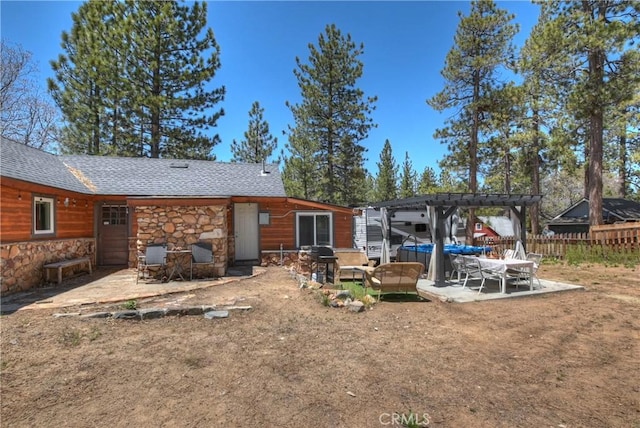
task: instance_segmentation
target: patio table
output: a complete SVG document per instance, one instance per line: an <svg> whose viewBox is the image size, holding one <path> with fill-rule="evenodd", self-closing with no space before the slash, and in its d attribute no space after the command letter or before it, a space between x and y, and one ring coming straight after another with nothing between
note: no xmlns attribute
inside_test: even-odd
<svg viewBox="0 0 640 428"><path fill-rule="evenodd" d="M529 269L529 288L531 292L533 289L533 275L534 261L515 259L495 259L483 257L469 256L460 256L466 259L472 260L476 260L479 262L481 269L491 271L497 273L501 276L501 287L500 292L506 295L507 274L509 270Z"/></svg>
<svg viewBox="0 0 640 428"><path fill-rule="evenodd" d="M184 281L186 280L183 275L186 267L187 259L186 255L190 256L188 258L189 263L191 263L192 255L192 251L188 249L175 249L173 250L167 250L167 257L173 261L173 267L169 276L167 282L171 281L174 276L178 276Z"/></svg>

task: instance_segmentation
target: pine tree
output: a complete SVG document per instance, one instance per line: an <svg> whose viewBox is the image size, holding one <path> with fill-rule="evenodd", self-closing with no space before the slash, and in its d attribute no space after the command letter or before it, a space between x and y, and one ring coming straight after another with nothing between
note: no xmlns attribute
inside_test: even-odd
<svg viewBox="0 0 640 428"><path fill-rule="evenodd" d="M252 105L249 115L249 121L248 130L244 132L244 140L238 142L234 139L231 145L231 151L233 156L232 161L237 162L258 163L267 161L277 147L277 139L270 134L268 122L263 118L264 108L261 108L259 102L255 101Z"/></svg>
<svg viewBox="0 0 640 428"><path fill-rule="evenodd" d="M387 139L380 154L380 160L377 164L378 169L378 173L375 180L375 190L374 195L376 201L384 201L397 199L397 166L392 153L392 148L389 140Z"/></svg>
<svg viewBox="0 0 640 428"><path fill-rule="evenodd" d="M434 194L440 191L438 183L438 179L435 172L432 168L427 166L424 169L420 176L420 177L417 189L417 193L420 195Z"/></svg>
<svg viewBox="0 0 640 428"><path fill-rule="evenodd" d="M536 40L539 47L535 59L548 67L545 73L547 84L559 88L557 92L565 96L560 100L566 110L579 121L585 124L586 145L584 150L588 160L588 168L585 172L586 192L589 199L589 221L591 225L602 224L603 166L605 126L605 113L613 106L625 104L640 91L640 54L634 44L640 41L640 3L623 0L606 1L600 0L549 1L538 2L541 6L540 20L530 36Z"/></svg>
<svg viewBox="0 0 640 428"><path fill-rule="evenodd" d="M319 37L317 46L309 44L310 55L306 64L296 57L297 67L294 71L302 96L302 103L294 105L287 103L293 113L295 125L289 128L289 142L287 146L291 156L285 163L285 168L297 168L299 171L285 171L285 177L308 177L312 182L304 184L308 198L339 204L349 205L361 200L365 181L364 156L365 148L359 143L366 138L370 129L375 126L369 116L374 109L375 97L366 97L361 89L356 87L357 80L363 75L363 63L357 58L363 53L364 45L356 46L349 35L344 36L335 25L328 25ZM299 184L285 183L288 189L300 188Z"/></svg>
<svg viewBox="0 0 640 428"><path fill-rule="evenodd" d="M73 16L74 23L70 33L64 32L62 36L62 48L66 53L52 63L56 79L49 79L49 88L69 125L65 131L67 136L65 149L72 152L186 158L213 159L212 149L220 140L218 136L209 136L205 132L214 127L224 111L213 109L224 97L224 87L211 88L210 83L220 65L218 45L210 28L205 31L207 6L196 2L189 6L180 6L177 1L124 1L110 0L85 2ZM90 142L87 147L79 147L74 141Z"/></svg>
<svg viewBox="0 0 640 428"><path fill-rule="evenodd" d="M498 86L497 75L499 68L510 61L514 53L512 40L519 27L510 23L514 16L497 7L492 0L477 0L471 2L470 14L466 17L459 13L460 21L454 40L454 46L447 55L444 68L441 73L445 80L445 88L426 102L437 111L456 109L460 113L447 121L448 126L436 131L436 137L448 145L450 153L442 164L456 170L467 169L468 191L474 193L478 191L479 155L482 133L487 131L487 114L492 108L491 93ZM467 239L471 240L473 235L474 211L470 210L467 225Z"/></svg>
<svg viewBox="0 0 640 428"><path fill-rule="evenodd" d="M403 163L402 170L400 177L400 181L399 198L409 198L415 196L416 182L416 174L413 168L408 152L405 152L405 159Z"/></svg>

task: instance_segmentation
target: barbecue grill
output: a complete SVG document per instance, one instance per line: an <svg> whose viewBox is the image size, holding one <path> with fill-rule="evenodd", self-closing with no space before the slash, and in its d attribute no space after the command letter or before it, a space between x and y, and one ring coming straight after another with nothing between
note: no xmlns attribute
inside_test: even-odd
<svg viewBox="0 0 640 428"><path fill-rule="evenodd" d="M334 252L330 247L320 246L311 246L310 259L315 265L316 278L320 278L322 274L322 278L324 278L326 282L333 284L334 282L334 269L337 258L334 254Z"/></svg>

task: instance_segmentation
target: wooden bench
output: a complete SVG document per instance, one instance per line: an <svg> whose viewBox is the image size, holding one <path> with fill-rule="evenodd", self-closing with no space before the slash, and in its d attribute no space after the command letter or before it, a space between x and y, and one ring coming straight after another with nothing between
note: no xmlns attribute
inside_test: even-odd
<svg viewBox="0 0 640 428"><path fill-rule="evenodd" d="M88 273L92 275L92 270L91 261L90 257L82 257L74 259L66 260L53 263L46 264L44 265L46 280L48 283L50 280L50 272L57 269L57 280L58 284L62 283L62 270L68 267L87 264L88 266Z"/></svg>

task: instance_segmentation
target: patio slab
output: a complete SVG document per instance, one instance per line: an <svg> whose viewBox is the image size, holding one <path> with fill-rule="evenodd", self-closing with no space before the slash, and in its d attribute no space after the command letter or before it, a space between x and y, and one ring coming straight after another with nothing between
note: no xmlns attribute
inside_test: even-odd
<svg viewBox="0 0 640 428"><path fill-rule="evenodd" d="M199 279L191 281L172 281L164 283L156 280L140 280L136 284L136 269L99 269L91 275L84 275L70 279L61 285L35 288L26 292L3 296L0 306L0 313L6 314L25 309L44 309L120 302L194 290L222 284L253 276L264 272L264 268L250 266L245 268L230 268L226 277L207 279Z"/></svg>
<svg viewBox="0 0 640 428"><path fill-rule="evenodd" d="M583 286L541 279L539 284L534 279L534 290L530 291L528 284L521 283L517 285L511 282L507 284L506 294L500 293L500 284L496 281L487 281L484 286L481 293L478 293L479 281L469 281L466 288L462 288L462 284L457 283L456 281L448 282L446 286L435 286L434 282L426 279L419 279L417 286L417 292L421 297L432 300L436 299L447 302L455 302L460 303L532 296L564 291L579 290L584 290Z"/></svg>

